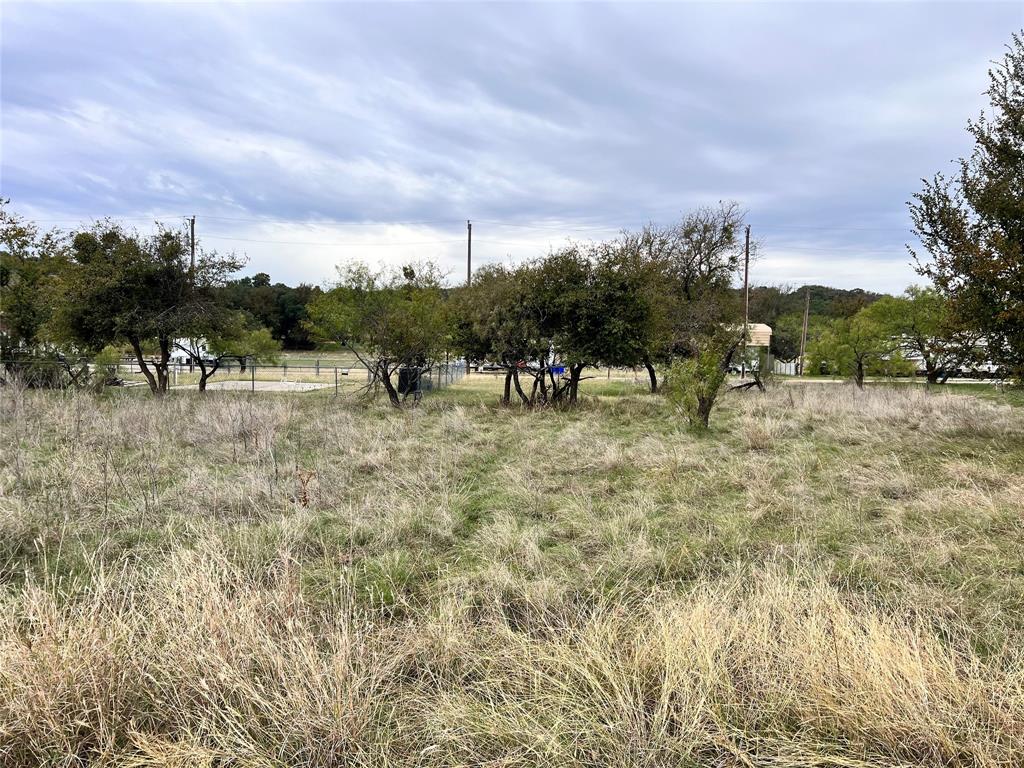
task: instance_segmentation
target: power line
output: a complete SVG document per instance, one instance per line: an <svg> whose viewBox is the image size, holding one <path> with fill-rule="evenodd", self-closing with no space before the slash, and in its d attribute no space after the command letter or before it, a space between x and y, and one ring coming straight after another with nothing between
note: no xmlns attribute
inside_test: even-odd
<svg viewBox="0 0 1024 768"><path fill-rule="evenodd" d="M204 239L274 245L288 245L334 247L394 247L440 245L448 245L467 242L463 239L446 239L394 242L343 241L306 241L274 240L245 238L226 235L216 235L206 234ZM850 256L891 256L901 252L901 247L894 246L891 251L861 249L856 246L841 247L791 246L784 244L769 246L776 252L789 252L789 251ZM536 243L528 241L503 241L484 238L474 238L475 243L489 245L519 247L536 247Z"/></svg>
<svg viewBox="0 0 1024 768"><path fill-rule="evenodd" d="M476 222L486 223L502 227L506 227L536 230L551 230L563 232L573 231L582 232L597 232L618 231L622 228L617 226L589 227L562 226L547 224L522 224L483 219L475 219Z"/></svg>
<svg viewBox="0 0 1024 768"><path fill-rule="evenodd" d="M445 218L441 219L405 220L385 221L347 221L339 219L277 219L233 217L210 215L201 216L206 219L265 224L283 224L313 226L318 225L342 226L346 227L355 226L410 226L441 223L454 224L458 223L462 220Z"/></svg>
<svg viewBox="0 0 1024 768"><path fill-rule="evenodd" d="M205 239L259 244L322 247L389 247L447 245L463 242L460 238L398 242L276 240L272 239L239 237L223 234L205 234ZM344 227L371 227L408 226L465 221L453 219L430 219L383 222L346 222L335 220L293 220L201 215L197 217L218 221L233 221L258 224L329 225ZM854 256L891 256L902 250L902 245L893 245L891 251L861 249L854 245L839 247L808 245L788 245L783 242L763 244L773 250ZM529 224L488 219L474 219L474 221L500 228L511 228L543 232L557 232L569 237L573 233L593 233L619 231L622 227L606 226L596 227L560 226L549 222ZM911 233L910 227L877 227L764 224L759 229L780 232L790 231L839 232L861 231L868 232L892 232ZM191 217L179 214L166 215L94 217L93 222L107 218L124 221L155 221L159 219L183 219L191 224ZM477 238L478 243L491 246L530 247L531 240L511 241ZM75 219L37 219L37 223L83 222L88 216ZM535 242L544 238L532 238Z"/></svg>
<svg viewBox="0 0 1024 768"><path fill-rule="evenodd" d="M244 238L221 235L208 235L204 235L204 239L215 239L242 242L283 245L304 245L308 246L385 247L391 246L395 247L419 245L429 245L459 243L464 241L460 239L454 240L438 240L407 242L377 242L353 241L343 242L335 241L329 242L268 240Z"/></svg>
<svg viewBox="0 0 1024 768"><path fill-rule="evenodd" d="M286 225L360 227L411 226L434 224L459 224L465 219L439 218L413 220L347 221L343 219L276 219L257 217L228 216L208 214L196 214L200 218L222 221L232 221L259 224L282 224ZM610 224L606 225L582 226L578 223L555 224L548 221L520 222L481 218L474 221L505 228L567 232L608 232L621 230L623 226ZM758 223L759 230L779 231L792 230L890 232L912 232L911 225L882 227L868 226L779 224ZM62 218L34 219L39 223L75 223L83 221L97 221L107 219L126 221L153 221L159 219L190 218L184 214L109 215ZM632 222L650 216L622 216Z"/></svg>
<svg viewBox="0 0 1024 768"><path fill-rule="evenodd" d="M102 221L108 219L115 221L156 221L162 219L169 219L190 218L182 214L168 214L166 215L138 216L124 216L114 215L92 216L84 216L76 218L50 219L32 219L31 221L35 223L81 223L87 221Z"/></svg>
<svg viewBox="0 0 1024 768"><path fill-rule="evenodd" d="M912 227L908 225L904 227L862 227L840 226L798 225L780 225L758 224L759 229L774 230L805 230L828 231L866 231L889 232L913 232Z"/></svg>

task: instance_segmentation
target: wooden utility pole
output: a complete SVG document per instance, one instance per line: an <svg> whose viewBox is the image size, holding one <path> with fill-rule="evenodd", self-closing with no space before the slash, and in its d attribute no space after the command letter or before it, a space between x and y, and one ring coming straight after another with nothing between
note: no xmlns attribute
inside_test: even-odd
<svg viewBox="0 0 1024 768"><path fill-rule="evenodd" d="M742 347L741 370L741 379L745 379L746 369L746 358L749 316L749 262L750 228L747 224L745 232L744 284L744 317Z"/></svg>
<svg viewBox="0 0 1024 768"><path fill-rule="evenodd" d="M472 225L470 220L467 220L467 280L466 284L468 288L471 284L472 274L471 250L472 244ZM470 360L468 356L465 359L465 376L470 375Z"/></svg>
<svg viewBox="0 0 1024 768"><path fill-rule="evenodd" d="M194 215L190 219L190 281L194 284L195 256L195 223L196 219Z"/></svg>
<svg viewBox="0 0 1024 768"><path fill-rule="evenodd" d="M798 369L798 376L804 376L806 340L808 331L809 317L809 289L805 287L805 310L803 318L802 331L800 347L800 353Z"/></svg>

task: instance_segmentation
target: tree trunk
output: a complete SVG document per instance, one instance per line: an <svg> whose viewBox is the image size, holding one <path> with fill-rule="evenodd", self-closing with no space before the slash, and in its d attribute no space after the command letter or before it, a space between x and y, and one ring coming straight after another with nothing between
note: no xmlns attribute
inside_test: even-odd
<svg viewBox="0 0 1024 768"><path fill-rule="evenodd" d="M530 405L530 398L528 398L522 388L518 373L518 369L514 368L512 372L512 378L515 389L521 400L525 404Z"/></svg>
<svg viewBox="0 0 1024 768"><path fill-rule="evenodd" d="M551 402L557 402L562 398L563 390L559 388L558 383L553 372L549 366L548 373L551 383Z"/></svg>
<svg viewBox="0 0 1024 768"><path fill-rule="evenodd" d="M542 368L538 376L536 381L539 386L541 401L545 405L548 401L548 391L543 368Z"/></svg>
<svg viewBox="0 0 1024 768"><path fill-rule="evenodd" d="M510 404L511 389L513 374L511 370L507 370L505 376L503 393L501 403L506 406Z"/></svg>
<svg viewBox="0 0 1024 768"><path fill-rule="evenodd" d="M400 409L402 405L400 397L391 380L391 372L386 361L378 365L380 378L387 393L392 406Z"/></svg>
<svg viewBox="0 0 1024 768"><path fill-rule="evenodd" d="M578 397L578 387L580 378L584 365L582 364L574 364L570 366L569 397L569 404L572 405L576 404Z"/></svg>
<svg viewBox="0 0 1024 768"><path fill-rule="evenodd" d="M141 343L139 339L135 337L130 337L129 341L140 367L141 371L146 378L151 390L152 394L157 395L161 394L157 380L154 376L147 363L141 348Z"/></svg>
<svg viewBox="0 0 1024 768"><path fill-rule="evenodd" d="M855 373L854 380L857 387L862 390L864 389L864 367L863 362L857 361L855 364Z"/></svg>
<svg viewBox="0 0 1024 768"><path fill-rule="evenodd" d="M200 365L201 374L199 382L199 392L205 392L207 388L207 380L212 377L218 369L220 364L219 360L215 360L208 372L205 363L200 359L199 365Z"/></svg>
<svg viewBox="0 0 1024 768"><path fill-rule="evenodd" d="M160 356L154 365L156 372L159 389L161 394L166 394L169 389L169 371L170 349L170 339L165 335L158 335L158 341L160 352Z"/></svg>
<svg viewBox="0 0 1024 768"><path fill-rule="evenodd" d="M644 363L648 373L650 381L650 390L652 393L656 393L658 388L657 374L654 366L650 359L645 358Z"/></svg>
<svg viewBox="0 0 1024 768"><path fill-rule="evenodd" d="M714 397L698 397L698 410L697 408L698 418L703 429L708 429L710 416L714 403Z"/></svg>

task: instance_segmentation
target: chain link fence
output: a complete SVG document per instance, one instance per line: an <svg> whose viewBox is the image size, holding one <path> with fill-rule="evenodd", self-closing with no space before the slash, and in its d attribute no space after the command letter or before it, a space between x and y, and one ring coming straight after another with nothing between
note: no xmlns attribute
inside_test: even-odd
<svg viewBox="0 0 1024 768"><path fill-rule="evenodd" d="M333 360L314 360L306 364L296 364L285 361L274 365L235 359L222 362L206 380L206 389L211 391L292 392L331 390L337 395L358 393L372 387L374 383L372 371L361 364L339 365ZM98 364L88 360L66 361L33 358L2 360L3 382L16 379L29 386L44 388L65 388L87 386L147 387L149 382L137 361L124 359L113 363ZM462 360L429 366L401 368L398 372L398 383L402 394L418 397L426 392L442 389L461 380L467 369ZM197 389L202 377L202 368L196 361L172 361L168 369L169 388L174 389ZM208 373L213 366L208 362L206 366Z"/></svg>

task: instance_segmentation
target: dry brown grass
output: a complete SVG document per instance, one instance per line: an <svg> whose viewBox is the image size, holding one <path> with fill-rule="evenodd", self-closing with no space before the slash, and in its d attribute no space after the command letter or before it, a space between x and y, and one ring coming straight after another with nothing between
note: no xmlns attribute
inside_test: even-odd
<svg viewBox="0 0 1024 768"><path fill-rule="evenodd" d="M176 396L156 405L127 393L108 398L2 391L0 678L0 764L16 766L371 765L1016 766L1024 752L1024 551L1020 498L1024 497L1024 418L1022 411L972 397L887 389L797 388L727 398L713 434L695 439L655 397L636 395L591 400L578 412L534 414L494 409L492 391L472 382L403 415L320 397Z"/></svg>
<svg viewBox="0 0 1024 768"><path fill-rule="evenodd" d="M296 564L284 558L260 573L232 563L225 552L207 544L176 555L159 569L103 576L66 603L45 587L28 585L7 600L0 629L0 683L6 695L0 718L6 761L27 765L39 762L150 765L397 764L782 765L1013 765L1024 747L1024 675L1019 650L981 661L960 634L938 636L933 625L904 606L879 608L842 594L811 567L762 569L696 584L685 596L658 594L639 602L551 600L521 597L512 613L502 592L472 611L453 593L411 622L389 623L355 609L342 587L330 605L313 605L303 598Z"/></svg>

